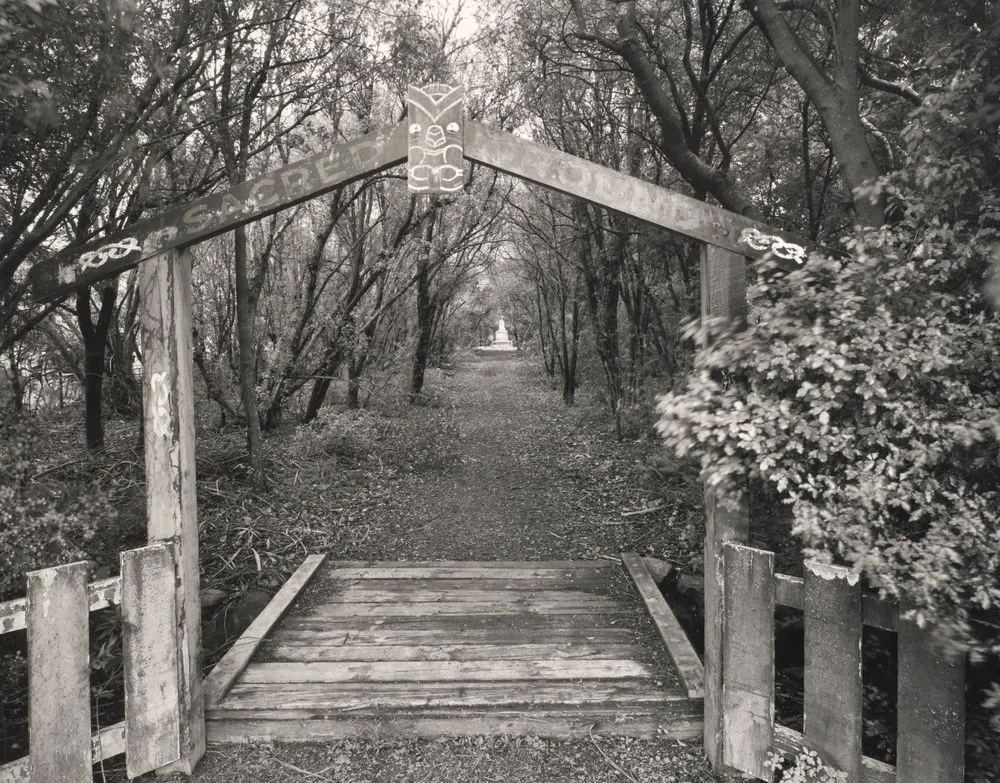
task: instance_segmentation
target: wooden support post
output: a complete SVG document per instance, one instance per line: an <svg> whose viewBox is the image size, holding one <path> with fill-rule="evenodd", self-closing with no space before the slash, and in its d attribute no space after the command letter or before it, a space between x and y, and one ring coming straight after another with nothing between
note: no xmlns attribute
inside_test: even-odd
<svg viewBox="0 0 1000 783"><path fill-rule="evenodd" d="M774 615L775 601L774 552L731 544L724 548L725 625L726 633L723 642L723 761L725 765L761 780L771 780L773 775L766 762L774 744Z"/></svg>
<svg viewBox="0 0 1000 783"><path fill-rule="evenodd" d="M734 323L736 329L745 328L747 321L747 308L746 257L733 253L712 245L704 245L702 249L701 276L701 318L722 318Z"/></svg>
<svg viewBox="0 0 1000 783"><path fill-rule="evenodd" d="M843 567L810 562L805 563L804 627L805 647L804 739L806 746L818 752L825 761L846 773L848 783L860 783L862 766L862 681L861 676L862 598L858 575Z"/></svg>
<svg viewBox="0 0 1000 783"><path fill-rule="evenodd" d="M120 553L121 574L124 676L125 683L126 765L129 780L178 760L181 722L179 713L176 639L175 572L173 548L171 544L159 544Z"/></svg>
<svg viewBox="0 0 1000 783"><path fill-rule="evenodd" d="M706 754L714 770L721 771L723 763L723 643L725 635L723 548L726 543L746 544L749 540L749 512L745 491L732 496L721 496L713 486L705 485L706 529L704 552L705 599L704 612L704 653L705 675L704 714L704 744ZM737 329L746 325L746 261L744 257L707 244L702 249L701 280L702 319L722 317L736 322Z"/></svg>
<svg viewBox="0 0 1000 783"><path fill-rule="evenodd" d="M900 619L898 626L898 736L896 779L898 783L941 783L964 780L965 748L965 704L964 655L948 655L936 646L928 631L920 628L912 619Z"/></svg>
<svg viewBox="0 0 1000 783"><path fill-rule="evenodd" d="M149 543L170 542L174 545L176 564L175 596L178 687L181 722L180 759L169 768L190 774L205 751L205 731L200 662L199 552L195 489L194 413L192 335L192 257L188 250L169 250L140 264L145 452Z"/></svg>
<svg viewBox="0 0 1000 783"><path fill-rule="evenodd" d="M27 615L30 754L28 768L30 780L57 783L90 780L92 776L89 673L89 597L87 588L88 566L85 561L27 573L28 611Z"/></svg>

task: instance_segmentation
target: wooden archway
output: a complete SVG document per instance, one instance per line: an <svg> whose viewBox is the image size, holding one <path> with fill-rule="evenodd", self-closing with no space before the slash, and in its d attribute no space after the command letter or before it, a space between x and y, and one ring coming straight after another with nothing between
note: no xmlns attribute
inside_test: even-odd
<svg viewBox="0 0 1000 783"><path fill-rule="evenodd" d="M174 543L177 561L176 590L181 753L177 767L190 772L205 751L204 712L201 690L198 531L195 496L194 401L192 370L192 245L406 161L409 187L413 193L447 193L462 190L464 158L699 240L705 247L702 263L702 314L744 321L746 316L746 260L770 252L794 269L815 246L785 232L591 162L464 119L462 89L437 84L408 89L408 120L328 149L217 194L212 194L136 223L125 230L39 264L31 270L32 295L38 301L50 301L139 265L142 309L143 381L148 541ZM721 757L721 552L725 541L746 542L749 533L745 504L730 509L707 490L705 629L705 747L714 765Z"/></svg>

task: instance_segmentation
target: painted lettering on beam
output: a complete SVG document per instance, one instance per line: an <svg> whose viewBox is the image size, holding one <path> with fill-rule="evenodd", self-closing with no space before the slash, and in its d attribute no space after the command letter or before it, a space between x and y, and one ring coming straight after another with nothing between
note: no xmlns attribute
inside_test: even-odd
<svg viewBox="0 0 1000 783"><path fill-rule="evenodd" d="M406 128L398 125L381 129L253 180L236 185L228 192L209 195L155 217L135 223L126 233L93 244L77 255L62 255L38 265L31 272L34 298L44 300L68 293L74 287L99 280L133 266L140 261L169 249L209 238L240 225L357 179L370 173L406 160Z"/></svg>

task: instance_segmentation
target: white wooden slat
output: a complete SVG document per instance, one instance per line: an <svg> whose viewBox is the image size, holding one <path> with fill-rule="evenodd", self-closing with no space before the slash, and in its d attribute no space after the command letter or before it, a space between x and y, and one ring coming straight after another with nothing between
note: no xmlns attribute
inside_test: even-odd
<svg viewBox="0 0 1000 783"><path fill-rule="evenodd" d="M805 568L804 628L805 644L805 681L803 734L807 745L817 751L826 761L847 774L849 781L860 781L862 762L862 692L861 669L862 599L858 575L843 567L807 561Z"/></svg>
<svg viewBox="0 0 1000 783"><path fill-rule="evenodd" d="M913 619L900 620L898 635L897 760L897 783L945 783L964 780L965 752L965 694L964 655L948 655L939 647L928 629L921 629Z"/></svg>
<svg viewBox="0 0 1000 783"><path fill-rule="evenodd" d="M125 733L124 722L120 722L103 728L91 737L93 759L95 763L125 753ZM29 758L25 757L0 766L0 783L28 783L30 777L29 770Z"/></svg>
<svg viewBox="0 0 1000 783"><path fill-rule="evenodd" d="M725 614L723 648L723 763L762 780L771 780L773 774L766 763L774 741L774 552L728 543L724 552Z"/></svg>
<svg viewBox="0 0 1000 783"><path fill-rule="evenodd" d="M87 586L90 612L116 605L120 603L120 577L111 577L91 583ZM0 603L0 634L26 629L27 607L27 596Z"/></svg>
<svg viewBox="0 0 1000 783"><path fill-rule="evenodd" d="M121 553L123 638L127 748L126 755L127 775L132 778L176 761L180 756L180 722L177 615L174 589L176 584L173 544L158 544Z"/></svg>
<svg viewBox="0 0 1000 783"><path fill-rule="evenodd" d="M90 779L92 763L89 686L89 600L87 585L89 566L85 561L27 573L28 595L29 739L30 746L29 773L32 780L48 783L76 783Z"/></svg>

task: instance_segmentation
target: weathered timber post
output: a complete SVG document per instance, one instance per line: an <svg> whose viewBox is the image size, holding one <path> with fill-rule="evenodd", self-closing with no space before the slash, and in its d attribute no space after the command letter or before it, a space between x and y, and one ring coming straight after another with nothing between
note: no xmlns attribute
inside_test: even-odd
<svg viewBox="0 0 1000 783"><path fill-rule="evenodd" d="M180 729L180 759L161 771L178 770L190 775L205 750L205 732L200 663L199 547L195 487L194 414L192 335L192 258L189 250L169 250L144 261L140 266L144 425L148 536L149 543L173 542L176 555L176 632Z"/></svg>
<svg viewBox="0 0 1000 783"><path fill-rule="evenodd" d="M704 708L704 750L714 770L721 770L723 762L723 642L725 631L723 593L724 576L723 555L725 543L747 544L749 540L749 515L746 492L724 496L707 482L705 488L706 529L704 548L704 653L705 677ZM746 257L711 245L703 245L701 268L701 313L703 322L709 318L722 318L736 323L737 328L745 328L747 317L746 290Z"/></svg>

